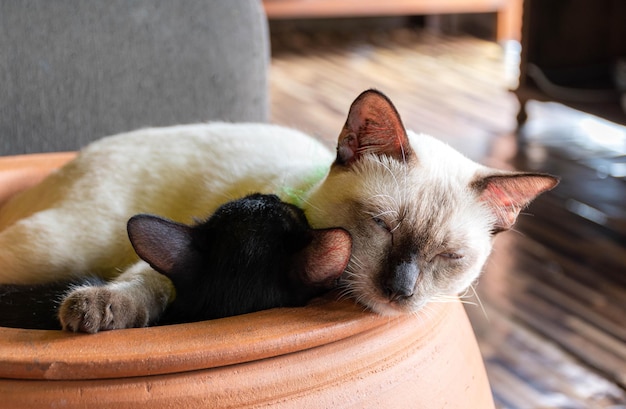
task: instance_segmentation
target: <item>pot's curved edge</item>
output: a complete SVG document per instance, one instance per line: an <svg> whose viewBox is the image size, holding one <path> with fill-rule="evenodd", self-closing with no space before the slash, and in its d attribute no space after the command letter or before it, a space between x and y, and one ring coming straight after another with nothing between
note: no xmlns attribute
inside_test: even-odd
<svg viewBox="0 0 626 409"><path fill-rule="evenodd" d="M77 152L56 152L28 155L6 156L0 158L0 207L11 196L20 191L36 184L45 178L51 171L60 167L75 157Z"/></svg>
<svg viewBox="0 0 626 409"><path fill-rule="evenodd" d="M191 371L236 364L297 352L340 340L385 324L387 319L365 312L351 301L327 301L306 307L275 309L210 321L166 326L109 331L96 334L75 334L63 331L31 330L8 328L0 328L0 378L19 379L42 379L55 380L120 378Z"/></svg>
<svg viewBox="0 0 626 409"><path fill-rule="evenodd" d="M455 302L437 306L426 316L419 315L385 318L385 324L355 334L339 341L326 343L314 348L244 363L195 371L120 379L66 380L51 382L43 380L0 380L0 394L5 402L16 408L32 408L62 403L66 407L166 408L175 407L249 408L256 407L301 408L305 407L364 408L388 407L421 409L446 407L451 409L478 408L493 408L493 400L480 354L469 322L461 304Z"/></svg>

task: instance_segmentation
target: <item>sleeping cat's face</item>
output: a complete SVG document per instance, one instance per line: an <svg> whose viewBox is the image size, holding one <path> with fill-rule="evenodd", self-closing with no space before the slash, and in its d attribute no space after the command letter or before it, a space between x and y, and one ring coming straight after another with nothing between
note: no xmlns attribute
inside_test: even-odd
<svg viewBox="0 0 626 409"><path fill-rule="evenodd" d="M337 159L325 181L309 200L313 205L306 210L313 226L340 225L350 231L353 238L353 252L349 268L341 280L346 292L379 314L392 314L417 310L428 302L463 291L477 278L490 252L494 235L511 227L520 211L538 194L553 187L557 179L546 175L505 172L485 167L471 161L441 142L428 136L406 132L397 113L387 98L375 91L366 91L353 104L345 127L339 138Z"/></svg>

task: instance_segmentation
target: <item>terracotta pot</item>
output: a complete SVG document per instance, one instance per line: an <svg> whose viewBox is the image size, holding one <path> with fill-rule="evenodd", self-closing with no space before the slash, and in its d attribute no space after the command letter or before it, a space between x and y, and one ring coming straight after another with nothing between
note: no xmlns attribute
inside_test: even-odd
<svg viewBox="0 0 626 409"><path fill-rule="evenodd" d="M75 407L156 408L234 408L275 406L289 408L493 408L492 396L472 329L462 306L457 302L429 306L427 313L390 319L365 312L351 301L321 300L303 308L277 309L212 321L170 326L112 331L89 335L62 332L0 328L0 406L11 408ZM51 170L73 157L73 152L0 158L0 203L18 190L38 182Z"/></svg>

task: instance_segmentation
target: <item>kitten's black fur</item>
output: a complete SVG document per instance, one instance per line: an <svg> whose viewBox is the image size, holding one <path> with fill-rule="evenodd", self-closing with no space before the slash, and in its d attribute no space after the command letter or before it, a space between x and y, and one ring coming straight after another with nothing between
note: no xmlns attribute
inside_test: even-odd
<svg viewBox="0 0 626 409"><path fill-rule="evenodd" d="M7 327L33 329L61 329L61 325L56 313L63 297L71 288L85 284L95 285L104 284L104 280L97 278L81 278L74 281L65 281L33 285L20 285L4 284L0 285L0 326Z"/></svg>
<svg viewBox="0 0 626 409"><path fill-rule="evenodd" d="M159 320L158 324L183 323L224 317L277 307L300 306L333 287L350 260L351 236L343 229L312 230L300 208L282 202L274 195L255 194L224 204L206 221L192 227L150 215L136 215L128 221L129 238L138 255L158 271L171 279L178 295ZM60 329L56 312L58 302L71 286L82 282L67 282L30 286L0 285L0 326L43 329Z"/></svg>

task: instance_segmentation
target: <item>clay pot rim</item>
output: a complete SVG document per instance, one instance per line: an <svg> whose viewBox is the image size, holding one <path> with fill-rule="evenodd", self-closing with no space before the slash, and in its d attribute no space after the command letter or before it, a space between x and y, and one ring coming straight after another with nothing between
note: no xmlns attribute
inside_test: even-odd
<svg viewBox="0 0 626 409"><path fill-rule="evenodd" d="M323 300L305 307L275 309L210 321L165 326L108 331L95 334L77 334L64 331L0 328L0 378L64 380L120 378L184 372L244 363L306 350L335 342L388 325L398 324L412 317L385 317L367 312L350 300ZM425 331L437 325L444 313L445 307L435 308L422 321Z"/></svg>

